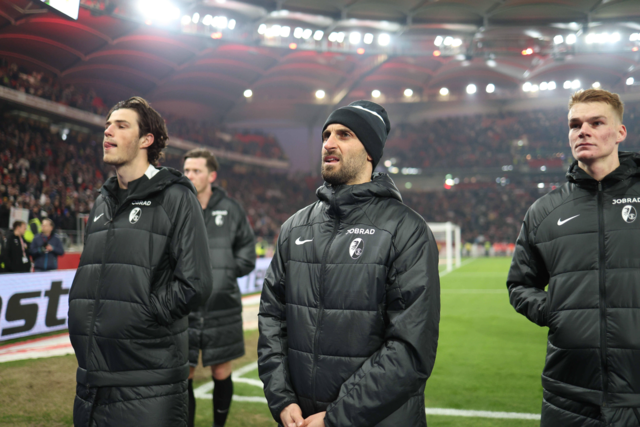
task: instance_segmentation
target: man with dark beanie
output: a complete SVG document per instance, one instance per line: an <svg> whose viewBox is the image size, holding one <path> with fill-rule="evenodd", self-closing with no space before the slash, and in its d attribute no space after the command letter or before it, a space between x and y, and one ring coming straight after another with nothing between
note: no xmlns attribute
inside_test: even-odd
<svg viewBox="0 0 640 427"><path fill-rule="evenodd" d="M283 224L274 257L265 277L259 315L258 367L271 413L279 425L287 427L390 426L426 427L424 390L435 361L439 326L440 298L437 246L434 237L423 218L403 204L399 191L388 174L372 173L381 158L390 126L388 115L382 106L368 101L357 101L333 112L324 124L321 169L325 184L317 190L318 201L296 213Z"/></svg>

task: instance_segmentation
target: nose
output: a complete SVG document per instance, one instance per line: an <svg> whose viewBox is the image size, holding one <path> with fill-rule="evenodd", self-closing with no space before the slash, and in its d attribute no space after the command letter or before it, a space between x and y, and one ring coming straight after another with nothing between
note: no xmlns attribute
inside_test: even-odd
<svg viewBox="0 0 640 427"><path fill-rule="evenodd" d="M323 149L326 151L331 151L336 149L337 147L336 141L333 133L331 133L327 139L323 144Z"/></svg>
<svg viewBox="0 0 640 427"><path fill-rule="evenodd" d="M106 127L104 133L105 136L109 136L109 137L113 136L112 126L114 125L110 125Z"/></svg>
<svg viewBox="0 0 640 427"><path fill-rule="evenodd" d="M588 122L585 121L582 125L581 127L579 136L582 137L586 136L586 135L590 134L589 129L590 131L590 126Z"/></svg>

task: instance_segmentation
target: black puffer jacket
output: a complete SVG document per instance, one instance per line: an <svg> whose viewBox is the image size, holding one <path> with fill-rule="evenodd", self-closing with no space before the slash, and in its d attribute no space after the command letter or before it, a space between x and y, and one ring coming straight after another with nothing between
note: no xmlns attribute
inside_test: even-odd
<svg viewBox="0 0 640 427"><path fill-rule="evenodd" d="M619 407L640 406L640 334L640 245L640 220L636 217L640 207L640 154L620 153L621 166L598 183L574 163L566 174L569 182L536 201L526 214L514 255L507 282L512 306L536 324L549 327L547 356L542 378L543 387L555 395L596 405Z"/></svg>
<svg viewBox="0 0 640 427"><path fill-rule="evenodd" d="M209 296L211 277L205 228L201 209L190 181L173 169L163 168L157 169L151 166L143 177L129 184L129 196L120 206L116 206L117 181L114 176L106 182L91 212L87 225L85 245L69 296L69 332L78 362L77 381L87 386L141 386L176 383L187 379L189 374L188 351L187 314Z"/></svg>
<svg viewBox="0 0 640 427"><path fill-rule="evenodd" d="M207 317L223 317L233 314L241 313L242 309L241 297L236 278L249 274L255 267L256 256L255 249L254 235L245 212L239 204L228 196L224 190L213 186L213 193L206 208L203 213L208 236L210 264L213 270L213 291L206 303L192 314Z"/></svg>
<svg viewBox="0 0 640 427"><path fill-rule="evenodd" d="M259 313L259 371L272 415L279 422L280 412L291 403L299 404L305 417L326 410L325 426L330 427L345 426L426 426L424 406L424 388L434 364L437 345L440 305L437 245L424 219L403 204L399 192L387 174L374 174L373 181L365 184L332 188L326 184L316 192L320 200L295 214L282 227L275 256L266 274Z"/></svg>

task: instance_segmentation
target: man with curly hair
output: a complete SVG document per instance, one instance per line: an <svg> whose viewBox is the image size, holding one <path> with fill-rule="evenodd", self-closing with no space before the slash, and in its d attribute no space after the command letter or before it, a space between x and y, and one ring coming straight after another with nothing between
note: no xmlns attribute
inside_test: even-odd
<svg viewBox="0 0 640 427"><path fill-rule="evenodd" d="M101 189L87 223L84 251L70 292L69 311L69 333L78 362L76 398L74 404L74 426L134 426L139 427L186 426L187 420L189 362L188 357L188 313L206 301L211 291L212 272L209 264L207 235L195 188L187 178L174 169L155 166L169 137L162 117L142 98L134 97L115 105L106 118L103 147L105 163L115 166L117 175L109 179Z"/></svg>

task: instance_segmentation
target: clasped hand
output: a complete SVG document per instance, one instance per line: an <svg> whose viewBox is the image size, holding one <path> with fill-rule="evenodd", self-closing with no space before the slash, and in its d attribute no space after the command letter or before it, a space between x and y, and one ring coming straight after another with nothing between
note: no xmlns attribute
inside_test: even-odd
<svg viewBox="0 0 640 427"><path fill-rule="evenodd" d="M282 422L285 427L325 427L324 420L327 411L312 415L305 419L303 418L301 408L296 403L288 405L281 413L280 416Z"/></svg>

